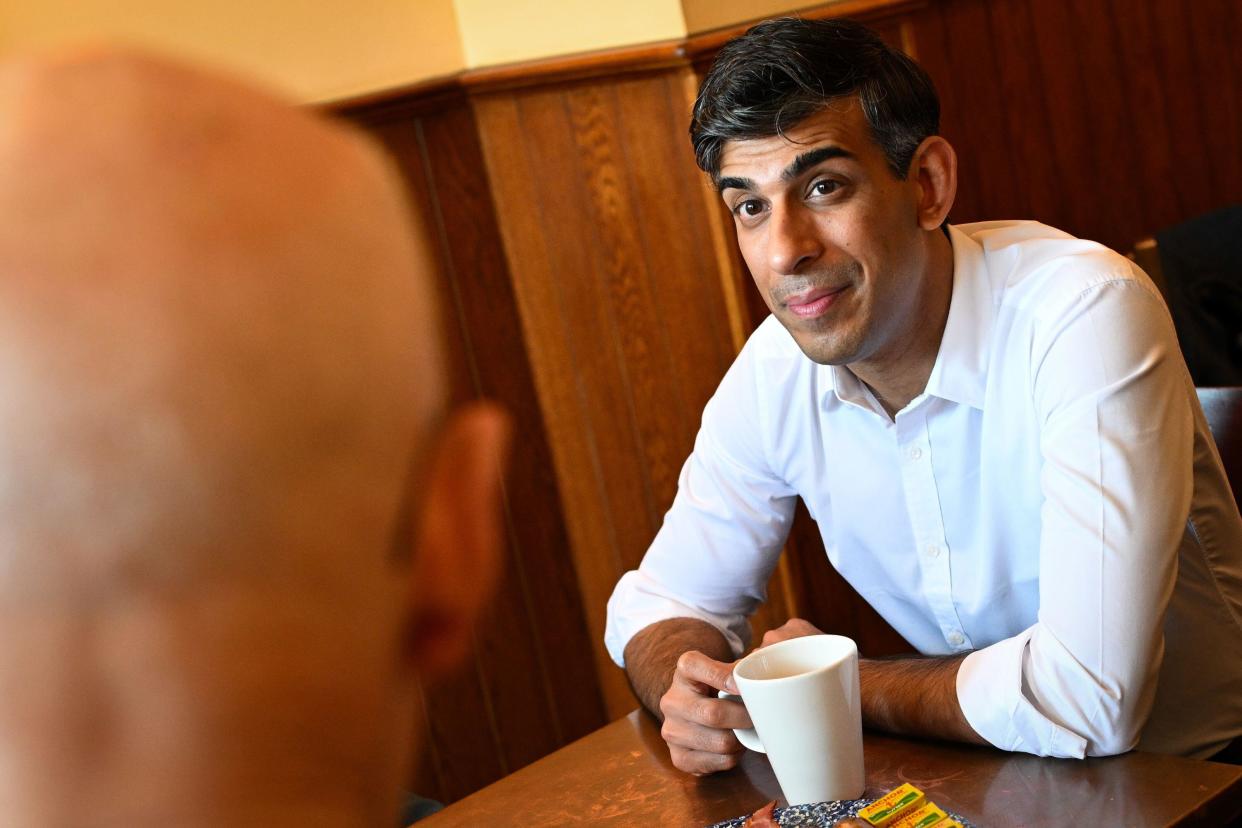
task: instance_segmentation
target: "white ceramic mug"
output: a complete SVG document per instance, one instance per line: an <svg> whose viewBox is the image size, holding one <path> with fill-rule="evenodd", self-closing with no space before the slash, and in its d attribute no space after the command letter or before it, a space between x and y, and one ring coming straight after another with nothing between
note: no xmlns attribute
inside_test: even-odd
<svg viewBox="0 0 1242 828"><path fill-rule="evenodd" d="M755 729L734 731L745 747L767 754L786 799L791 805L862 797L865 787L857 645L849 638L833 635L816 635L790 639L755 651L735 664L733 675Z"/></svg>

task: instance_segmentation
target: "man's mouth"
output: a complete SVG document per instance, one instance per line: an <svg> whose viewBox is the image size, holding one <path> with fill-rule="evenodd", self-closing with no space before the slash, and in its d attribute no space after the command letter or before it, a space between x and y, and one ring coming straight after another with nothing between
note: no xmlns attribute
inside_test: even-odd
<svg viewBox="0 0 1242 828"><path fill-rule="evenodd" d="M803 319L813 319L826 313L839 297L848 287L849 285L834 289L820 288L812 289L788 298L785 302L786 307L795 315Z"/></svg>

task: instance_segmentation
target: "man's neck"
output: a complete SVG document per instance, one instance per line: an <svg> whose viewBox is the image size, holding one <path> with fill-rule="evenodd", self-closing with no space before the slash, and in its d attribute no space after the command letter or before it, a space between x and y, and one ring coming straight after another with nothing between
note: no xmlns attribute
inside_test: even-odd
<svg viewBox="0 0 1242 828"><path fill-rule="evenodd" d="M919 324L912 328L909 336L902 341L900 350L886 354L884 360L869 360L851 364L847 366L871 391L891 419L925 390L938 354L946 325L952 292L954 265L952 246L946 234L937 231L929 238L929 252L922 293L918 303L922 311Z"/></svg>

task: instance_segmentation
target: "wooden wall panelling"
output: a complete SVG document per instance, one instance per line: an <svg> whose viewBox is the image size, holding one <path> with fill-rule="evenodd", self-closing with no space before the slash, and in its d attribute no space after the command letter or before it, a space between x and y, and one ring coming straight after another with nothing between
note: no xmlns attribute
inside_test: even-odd
<svg viewBox="0 0 1242 828"><path fill-rule="evenodd" d="M989 24L988 3L983 0L959 0L937 6L936 11L943 19L944 44L947 59L946 76L937 80L938 88L951 88L951 106L945 108L946 134L958 150L961 191L965 197L955 207L951 221L961 220L959 214L977 217L1007 217L1015 200L1022 200L1021 191L1015 192L1012 185L1016 178L1015 160L1004 120L998 117L1011 105L1022 106L1023 99L1007 101L1002 98L993 34Z"/></svg>
<svg viewBox="0 0 1242 828"><path fill-rule="evenodd" d="M965 162L964 130L959 129L956 115L961 107L952 84L946 81L953 77L949 57L952 49L941 6L934 4L913 13L913 30L910 36L918 61L934 82L941 105L941 133L957 150L960 165ZM976 208L978 200L973 180L967 178L959 166L959 178L956 198L949 221L959 221L959 214L970 215Z"/></svg>
<svg viewBox="0 0 1242 828"><path fill-rule="evenodd" d="M1171 146L1176 172L1172 182L1172 194L1178 201L1183 215L1192 215L1206 210L1211 202L1208 188L1203 184L1209 173L1209 161L1204 150L1204 128L1201 97L1190 92L1196 80L1192 54L1194 48L1187 28L1185 7L1166 2L1143 3L1151 16L1152 29L1156 35L1157 64L1164 87L1174 93L1164 100L1170 131Z"/></svg>
<svg viewBox="0 0 1242 828"><path fill-rule="evenodd" d="M1063 0L1032 0L1033 35L1037 44L1041 76L1048 95L1050 121L1046 128L1049 141L1057 156L1061 182L1065 182L1066 215L1056 225L1076 235L1102 241L1127 249L1137 239L1115 240L1124 220L1119 213L1121 199L1133 193L1134 187L1110 188L1109 183L1117 184L1116 161L1124 148L1100 142L1110 130L1105 127L1107 119L1118 117L1108 93L1117 90L1114 83L1102 95L1091 92L1109 80L1091 74L1091 56L1103 55L1109 46L1099 31L1087 27L1079 17L1074 3Z"/></svg>
<svg viewBox="0 0 1242 828"><path fill-rule="evenodd" d="M1000 206L1006 217L1036 219L1055 226L1059 218L1064 190L1046 134L1046 126L1049 121L1047 96L1042 83L1037 62L1030 58L1031 31L1032 27L1029 5L1023 0L988 3L989 26L997 59L995 83L1000 99L1004 122L993 126L994 140L1004 140L1012 147L1013 159L1010 178L1005 183L1008 197ZM929 72L942 83L948 75L941 61ZM995 172L985 169L971 169L972 174L988 174Z"/></svg>
<svg viewBox="0 0 1242 828"><path fill-rule="evenodd" d="M707 222L686 220L686 206L701 198L701 186L695 175L673 174L674 170L694 170L688 140L677 140L678 126L687 121L682 87L676 74L622 80L614 89L618 146L623 150L622 169L630 184L622 210L636 217L645 266L644 273L656 320L655 333L671 368L667 390L674 395L676 420L670 446L661 447L659 467L653 468L653 489L660 518L676 492L677 477L698 426L701 412L733 358L736 349L725 299L713 260L703 260L713 246ZM698 330L682 330L682 320L702 323ZM638 559L622 561L628 568L638 565Z"/></svg>
<svg viewBox="0 0 1242 828"><path fill-rule="evenodd" d="M1194 48L1187 26L1185 6L1164 2L1152 2L1147 4L1152 16L1152 28L1156 32L1160 74L1168 93L1165 100L1170 127L1171 146L1175 167L1172 189L1179 201L1183 217L1207 211L1213 204L1207 179L1211 176L1211 161L1205 150L1205 125L1202 113L1205 95L1197 94L1195 68L1192 55ZM1219 78L1216 83L1228 82L1228 78Z"/></svg>
<svg viewBox="0 0 1242 828"><path fill-rule="evenodd" d="M1092 222L1084 232L1085 237L1101 240L1128 251L1139 238L1131 236L1121 239L1125 228L1137 228L1146 226L1144 202L1160 193L1148 193L1148 184L1160 184L1141 172L1140 157L1134 138L1141 127L1128 105L1127 89L1130 81L1122 61L1119 40L1127 35L1117 29L1105 3L1071 3L1070 8L1075 31L1082 32L1085 42L1081 48L1082 83L1086 108L1082 116L1089 120L1092 146L1096 149L1093 181L1097 198L1093 199L1094 212Z"/></svg>
<svg viewBox="0 0 1242 828"><path fill-rule="evenodd" d="M472 114L463 99L456 104L415 117L399 111L367 123L399 161L424 225L431 229L438 253L435 282L444 305L453 399L459 402L483 396L503 402L514 418L515 439L505 500L507 561L499 592L476 636L476 652L469 670L425 694L429 734L429 760L416 785L436 784L433 794L450 802L600 726L605 721L597 680L589 661L566 656L590 649L548 448L499 235Z"/></svg>
<svg viewBox="0 0 1242 828"><path fill-rule="evenodd" d="M673 489L684 452L674 449L686 432L683 387L677 380L667 324L657 306L645 224L652 224L660 217L635 190L635 173L623 142L623 127L617 111L617 85L592 83L559 92L568 113L576 149L576 175L582 183L580 211L592 228L574 241L597 253L588 278L599 279L600 292L588 300L604 313L604 327L592 330L589 337L610 336L616 344L612 358L619 360L621 387L634 452L630 457L634 482L641 483L644 511L630 513L630 520L618 521L618 566L623 570L636 565L645 546L658 527L665 493ZM644 89L631 91L632 104L645 111L631 115L649 121L652 91L648 80ZM569 304L569 316L578 312Z"/></svg>
<svg viewBox="0 0 1242 828"><path fill-rule="evenodd" d="M1133 132L1137 167L1132 171L1138 174L1140 197L1144 210L1142 227L1149 233L1175 223L1179 216L1188 215L1179 193L1171 155L1171 129L1168 106L1162 81L1156 35L1152 27L1151 13L1146 3L1129 0L1112 0L1109 10L1113 23L1121 34L1118 45L1123 73L1127 77L1125 106L1129 116L1127 125Z"/></svg>
<svg viewBox="0 0 1242 828"><path fill-rule="evenodd" d="M1067 4L1053 0L1031 0L1032 33L1036 60L1046 97L1049 119L1041 130L1057 164L1057 181L1063 183L1062 208L1051 223L1076 235L1085 235L1099 206L1094 198L1076 197L1082 187L1093 188L1099 153L1104 149L1092 145L1091 116L1088 110L1083 85L1086 79L1081 68L1081 50L1089 44L1088 38L1070 37L1075 22Z"/></svg>
<svg viewBox="0 0 1242 828"><path fill-rule="evenodd" d="M1236 50L1226 46L1242 37L1236 4L1214 2L1184 4L1163 0L1082 5L1064 0L948 0L909 15L920 62L936 82L943 104L943 130L960 155L959 197L951 218L958 222L1000 218L1033 218L1122 250L1167 225L1242 199L1242 155L1236 151L1242 136L1242 75Z"/></svg>
<svg viewBox="0 0 1242 828"><path fill-rule="evenodd" d="M497 736L510 770L520 767L598 727L604 720L594 673L585 659L566 656L583 652L588 642L574 566L559 504L559 494L512 288L503 253L473 115L465 108L423 119L424 159L431 176L441 238L453 261L449 273L462 330L470 332L472 369L478 394L504 403L518 426L510 465L518 476L511 479L505 501L512 576L500 594L511 602L511 616L518 623L485 625L480 641L497 721Z"/></svg>
<svg viewBox="0 0 1242 828"><path fill-rule="evenodd" d="M536 93L489 100L478 107L486 151L499 204L524 205L500 216L516 289L561 481L562 494L597 666L609 712L614 715L630 703L627 685L609 670L600 647L604 628L598 610L608 596L602 592L618 566L625 533L642 532L649 523L651 504L636 465L639 453L621 356L605 286L592 276L599 252L576 159L577 148L566 101L551 93ZM628 518L621 525L610 519L609 505ZM587 233L573 236L581 222L587 223Z"/></svg>
<svg viewBox="0 0 1242 828"><path fill-rule="evenodd" d="M1191 56L1194 69L1194 83L1203 103L1203 152L1208 162L1211 204L1218 205L1242 199L1242 56L1237 53L1242 36L1242 14L1235 0L1203 0L1185 6L1185 22L1192 47Z"/></svg>

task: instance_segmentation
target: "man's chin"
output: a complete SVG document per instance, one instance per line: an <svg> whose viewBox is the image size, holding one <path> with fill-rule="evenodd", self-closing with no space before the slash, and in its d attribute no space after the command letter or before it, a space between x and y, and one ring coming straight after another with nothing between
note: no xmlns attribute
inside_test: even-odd
<svg viewBox="0 0 1242 828"><path fill-rule="evenodd" d="M842 366L847 364L852 361L847 357L840 356L834 352L824 352L799 346L806 357L817 364L828 366Z"/></svg>
<svg viewBox="0 0 1242 828"><path fill-rule="evenodd" d="M804 330L800 330L781 320L786 329L805 356L812 361L824 365L845 365L853 361L855 349L847 347L836 338L821 334L811 334Z"/></svg>

